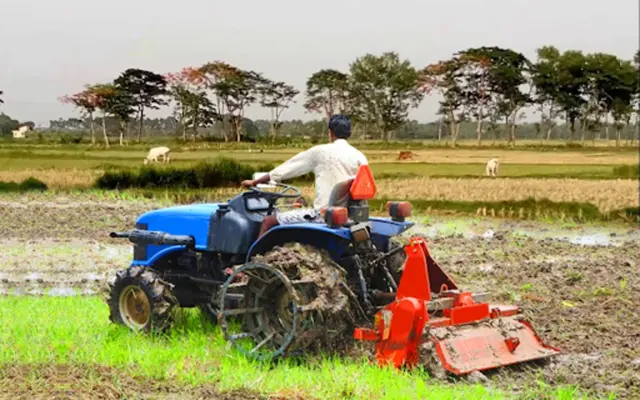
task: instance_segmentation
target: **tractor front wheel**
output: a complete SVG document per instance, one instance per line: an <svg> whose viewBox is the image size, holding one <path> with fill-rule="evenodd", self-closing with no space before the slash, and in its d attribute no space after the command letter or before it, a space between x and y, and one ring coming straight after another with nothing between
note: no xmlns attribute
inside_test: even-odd
<svg viewBox="0 0 640 400"><path fill-rule="evenodd" d="M162 332L168 329L172 321L172 308L179 303L171 293L170 284L162 280L156 272L144 267L131 267L117 273L115 281L109 284L109 293L107 301L110 311L110 321L123 325L134 331L142 331L146 332L157 331Z"/></svg>

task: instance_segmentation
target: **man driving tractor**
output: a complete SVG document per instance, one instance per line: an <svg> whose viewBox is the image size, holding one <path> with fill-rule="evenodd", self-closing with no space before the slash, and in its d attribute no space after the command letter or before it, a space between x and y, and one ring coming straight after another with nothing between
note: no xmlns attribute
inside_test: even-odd
<svg viewBox="0 0 640 400"><path fill-rule="evenodd" d="M358 150L349 144L347 140L351 135L351 122L345 115L338 114L332 116L329 120L330 143L317 145L296 155L268 173L255 180L246 180L242 182L242 186L249 187L272 181L279 182L304 175L313 171L315 178L315 197L313 208L309 208L280 212L264 218L259 235L261 236L267 231L278 224L282 225L309 222L322 222L321 210L329 205L330 196L334 186L341 182L354 178L357 173L359 166L368 164L367 158Z"/></svg>

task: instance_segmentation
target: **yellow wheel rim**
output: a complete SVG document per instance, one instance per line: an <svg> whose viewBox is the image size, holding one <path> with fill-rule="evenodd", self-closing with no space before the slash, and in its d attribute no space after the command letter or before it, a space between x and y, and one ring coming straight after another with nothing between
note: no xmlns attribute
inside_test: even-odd
<svg viewBox="0 0 640 400"><path fill-rule="evenodd" d="M150 316L150 302L145 292L139 286L129 285L121 293L119 300L119 309L124 323L130 328L134 330L140 330L148 323Z"/></svg>

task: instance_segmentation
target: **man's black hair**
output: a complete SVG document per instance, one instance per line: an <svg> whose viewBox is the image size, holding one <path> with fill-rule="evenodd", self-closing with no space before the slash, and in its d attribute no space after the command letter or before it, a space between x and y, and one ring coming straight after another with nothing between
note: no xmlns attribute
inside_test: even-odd
<svg viewBox="0 0 640 400"><path fill-rule="evenodd" d="M348 139L351 135L351 123L348 117L342 114L334 114L329 120L328 126L329 130L333 133L335 137L343 139Z"/></svg>

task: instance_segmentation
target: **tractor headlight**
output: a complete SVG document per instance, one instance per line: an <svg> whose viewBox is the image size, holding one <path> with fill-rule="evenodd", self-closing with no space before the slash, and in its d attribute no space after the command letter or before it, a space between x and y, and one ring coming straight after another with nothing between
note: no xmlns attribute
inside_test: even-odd
<svg viewBox="0 0 640 400"><path fill-rule="evenodd" d="M405 218L410 217L412 209L411 203L407 202L387 202L386 207L387 211L394 221L404 222Z"/></svg>

